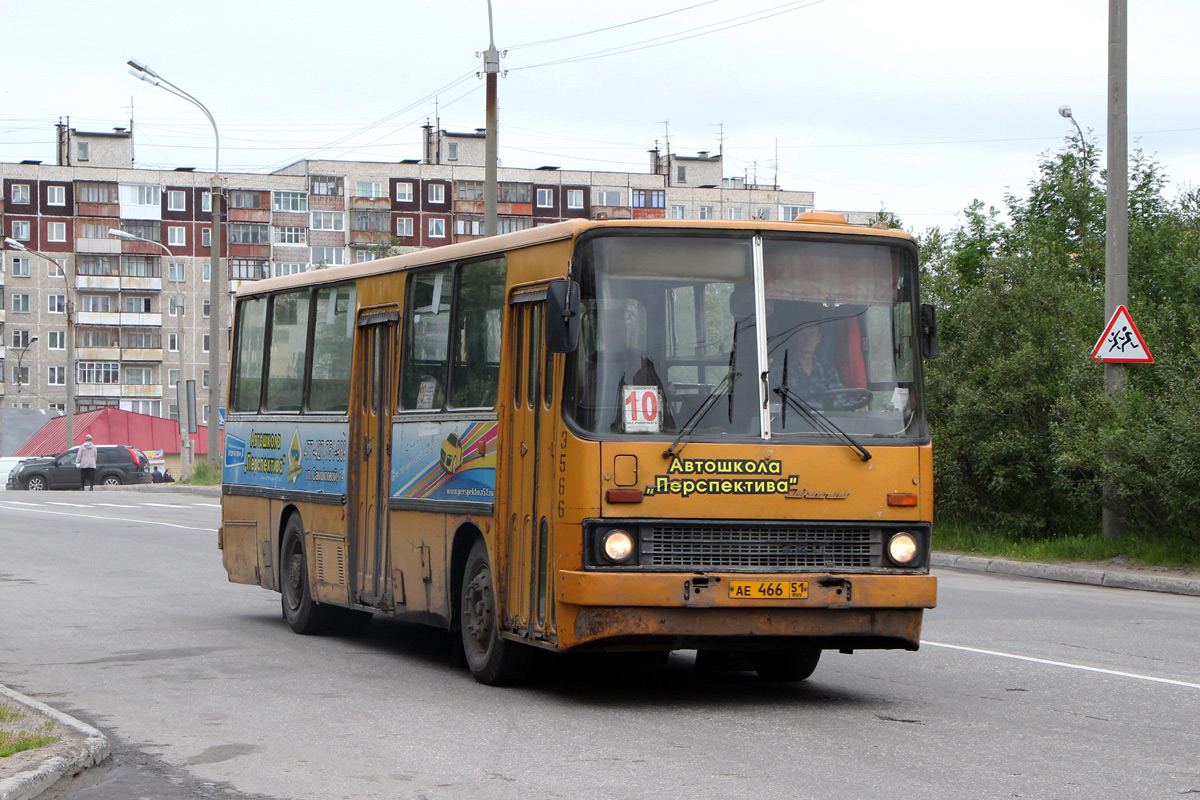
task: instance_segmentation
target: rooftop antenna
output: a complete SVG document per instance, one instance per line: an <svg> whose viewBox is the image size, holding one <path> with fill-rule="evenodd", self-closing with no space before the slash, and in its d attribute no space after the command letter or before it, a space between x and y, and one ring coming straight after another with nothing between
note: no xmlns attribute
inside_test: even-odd
<svg viewBox="0 0 1200 800"><path fill-rule="evenodd" d="M718 133L719 149L719 155L723 160L723 145L725 137L723 130L724 125L723 122L713 125L719 129Z"/></svg>
<svg viewBox="0 0 1200 800"><path fill-rule="evenodd" d="M664 125L665 156L666 158L666 174L668 178L668 186L670 183L670 161L671 153L669 141L669 120L666 120L659 123Z"/></svg>

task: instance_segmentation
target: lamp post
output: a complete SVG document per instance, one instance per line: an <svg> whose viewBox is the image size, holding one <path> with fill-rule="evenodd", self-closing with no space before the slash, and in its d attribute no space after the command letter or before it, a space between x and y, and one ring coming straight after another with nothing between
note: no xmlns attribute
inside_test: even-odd
<svg viewBox="0 0 1200 800"><path fill-rule="evenodd" d="M66 338L66 401L65 406L67 443L64 452L74 446L74 424L76 379L75 365L74 307L69 277L64 263L61 269L65 287ZM5 244L10 248L36 255L58 267L58 262L50 256L28 247L12 238L5 238Z"/></svg>
<svg viewBox="0 0 1200 800"><path fill-rule="evenodd" d="M180 462L180 478L186 478L190 471L192 444L188 428L188 420L184 410L182 391L179 391L179 424L181 440ZM162 243L117 229L108 229L108 236L127 241L138 241L154 245L163 250L169 262L174 257L170 250ZM180 360L182 368L182 356Z"/></svg>
<svg viewBox="0 0 1200 800"><path fill-rule="evenodd" d="M498 234L498 200L497 167L498 152L497 105L497 77L500 72L499 61L502 54L495 48L492 27L492 13L491 0L488 0L489 46L482 54L475 54L483 57L486 82L485 178L484 236L492 236Z"/></svg>
<svg viewBox="0 0 1200 800"><path fill-rule="evenodd" d="M18 405L21 392L22 382L21 378L23 357L30 347L39 340L39 336L33 336L24 347L19 350L18 354L17 377L17 389Z"/></svg>
<svg viewBox="0 0 1200 800"><path fill-rule="evenodd" d="M209 371L210 401L207 421L208 429L208 461L215 466L220 464L219 411L221 403L221 373L220 369L222 302L222 282L223 274L220 263L220 203L222 184L219 167L219 132L212 114L198 99L160 75L148 66L135 60L129 60L130 74L193 104L205 114L213 129L216 146L215 150L214 173L211 183L212 225L211 238L210 297L210 348Z"/></svg>
<svg viewBox="0 0 1200 800"><path fill-rule="evenodd" d="M1090 160L1090 151L1082 130L1079 124L1073 115L1072 109L1067 105L1063 105L1058 108L1058 113L1063 117L1070 120L1074 125L1079 135L1085 158Z"/></svg>

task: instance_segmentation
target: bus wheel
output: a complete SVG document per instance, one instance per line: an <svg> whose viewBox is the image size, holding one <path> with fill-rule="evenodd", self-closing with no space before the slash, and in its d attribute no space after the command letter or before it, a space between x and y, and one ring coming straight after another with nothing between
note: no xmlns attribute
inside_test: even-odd
<svg viewBox="0 0 1200 800"><path fill-rule="evenodd" d="M460 610L460 624L464 654L469 668L476 680L487 685L504 685L518 682L527 674L530 663L531 652L526 646L500 639L493 583L485 543L480 539L475 542L468 557L463 576Z"/></svg>
<svg viewBox="0 0 1200 800"><path fill-rule="evenodd" d="M281 588L283 616L296 633L308 635L321 633L328 629L334 618L336 607L317 604L312 600L303 541L303 528L298 515L293 515L289 520L285 529L280 562L281 568Z"/></svg>
<svg viewBox="0 0 1200 800"><path fill-rule="evenodd" d="M799 649L790 649L755 651L748 653L752 666L762 680L773 682L796 682L805 680L812 675L820 659L821 650L813 644Z"/></svg>

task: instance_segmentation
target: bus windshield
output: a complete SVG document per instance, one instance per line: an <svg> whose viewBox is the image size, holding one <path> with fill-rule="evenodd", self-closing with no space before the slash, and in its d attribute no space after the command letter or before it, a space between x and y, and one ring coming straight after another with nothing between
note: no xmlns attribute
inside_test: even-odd
<svg viewBox="0 0 1200 800"><path fill-rule="evenodd" d="M800 441L832 439L831 426L856 439L907 441L927 438L921 402L916 305L916 254L905 244L769 232L728 236L691 233L601 233L581 242L575 264L581 291L580 347L568 358L564 405L567 418L589 435L674 438L684 431L691 441L773 438Z"/></svg>

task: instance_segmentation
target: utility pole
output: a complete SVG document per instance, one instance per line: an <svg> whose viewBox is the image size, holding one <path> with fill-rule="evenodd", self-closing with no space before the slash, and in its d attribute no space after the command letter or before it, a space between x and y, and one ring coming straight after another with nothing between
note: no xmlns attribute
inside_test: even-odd
<svg viewBox="0 0 1200 800"><path fill-rule="evenodd" d="M486 83L485 182L484 236L492 236L498 234L498 193L497 170L498 151L497 108L497 81L500 70L499 63L501 54L496 49L494 43L491 0L488 1L489 43L488 49L482 53Z"/></svg>
<svg viewBox="0 0 1200 800"><path fill-rule="evenodd" d="M1107 108L1108 147L1107 160L1105 292L1105 322L1112 317L1118 307L1128 303L1128 144L1127 93L1127 0L1109 0L1108 83ZM1107 482L1103 485L1102 532L1106 539L1121 539L1127 532L1126 505L1114 486ZM1105 362L1106 394L1113 399L1120 398L1124 393L1125 364Z"/></svg>

